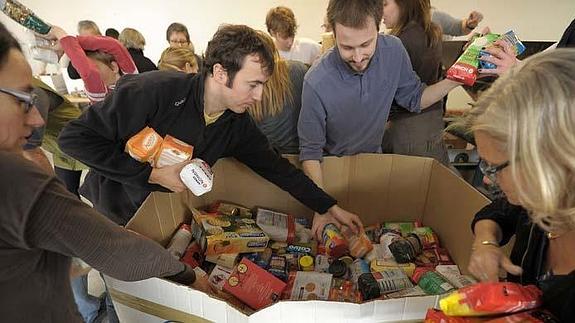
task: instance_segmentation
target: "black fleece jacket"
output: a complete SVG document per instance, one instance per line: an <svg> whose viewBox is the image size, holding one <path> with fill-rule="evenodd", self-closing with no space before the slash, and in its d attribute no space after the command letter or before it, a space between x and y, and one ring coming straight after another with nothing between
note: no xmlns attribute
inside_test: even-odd
<svg viewBox="0 0 575 323"><path fill-rule="evenodd" d="M152 169L149 164L138 162L123 151L127 140L147 126L151 127L162 136L170 135L194 146L193 157L202 159L212 166L221 157L233 157L245 164L258 174L288 192L303 204L319 213L324 213L337 202L318 187L298 169L272 149L267 139L256 126L249 114L237 114L228 110L214 123L206 126L203 113L204 79L201 75L189 75L177 72L155 71L138 75L125 75L118 83L114 92L109 94L105 100L90 107L80 118L69 123L59 136L59 145L64 152L88 165L91 169L79 193L91 201L97 209L117 223L123 225L129 220L151 191L166 191L164 187L147 183Z"/></svg>

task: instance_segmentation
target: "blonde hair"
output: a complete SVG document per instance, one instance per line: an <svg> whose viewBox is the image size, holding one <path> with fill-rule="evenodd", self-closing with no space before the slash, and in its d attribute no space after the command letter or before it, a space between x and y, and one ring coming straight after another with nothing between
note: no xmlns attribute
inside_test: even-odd
<svg viewBox="0 0 575 323"><path fill-rule="evenodd" d="M80 20L77 25L77 30L79 34L82 30L91 30L93 35L102 35L99 29L99 28L95 22L90 20Z"/></svg>
<svg viewBox="0 0 575 323"><path fill-rule="evenodd" d="M127 48L130 48L143 50L146 44L144 36L140 32L135 29L131 28L126 28L119 34L118 41L121 43Z"/></svg>
<svg viewBox="0 0 575 323"><path fill-rule="evenodd" d="M198 63L195 55L192 49L185 47L167 47L162 53L158 65L158 70L171 70L180 71L184 70L186 63L189 63L193 69L198 69Z"/></svg>
<svg viewBox="0 0 575 323"><path fill-rule="evenodd" d="M530 213L532 220L546 230L552 232L562 229L575 229L575 59L575 49L558 49L550 52L538 54L528 59L497 80L482 96L466 117L464 125L475 131L482 131L497 141L508 155L512 179L515 183L519 201Z"/></svg>
<svg viewBox="0 0 575 323"><path fill-rule="evenodd" d="M247 110L255 121L261 121L266 117L271 117L277 115L282 111L285 104L293 104L292 85L289 73L289 67L287 62L281 58L272 38L263 32L259 31L258 33L263 39L273 50L275 64L274 65L274 69L267 82L265 83L262 95L262 100L258 102L251 108Z"/></svg>

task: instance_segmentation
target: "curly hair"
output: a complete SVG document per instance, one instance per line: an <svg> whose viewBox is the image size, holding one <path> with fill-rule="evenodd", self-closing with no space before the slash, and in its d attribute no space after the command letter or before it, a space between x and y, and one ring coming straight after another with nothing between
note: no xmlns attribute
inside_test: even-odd
<svg viewBox="0 0 575 323"><path fill-rule="evenodd" d="M267 29L270 34L274 33L278 33L282 37L286 38L295 36L297 29L297 23L293 11L289 8L283 6L279 6L269 10L266 16L266 25Z"/></svg>
<svg viewBox="0 0 575 323"><path fill-rule="evenodd" d="M221 64L228 74L228 82L227 86L231 87L236 74L243 66L245 59L248 55L256 55L267 75L271 75L274 69L274 48L264 39L260 33L245 25L222 25L208 43L204 56L203 67L203 73L204 77L213 74L213 68L215 64Z"/></svg>

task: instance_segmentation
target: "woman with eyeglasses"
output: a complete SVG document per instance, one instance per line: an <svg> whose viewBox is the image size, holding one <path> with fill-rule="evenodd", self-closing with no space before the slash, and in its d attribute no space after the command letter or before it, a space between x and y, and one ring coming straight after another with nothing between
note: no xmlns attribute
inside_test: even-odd
<svg viewBox="0 0 575 323"><path fill-rule="evenodd" d="M500 269L508 273L508 280L525 284L535 284L542 289L544 306L565 323L575 316L575 76L575 50L560 49L533 56L498 79L482 96L466 117L464 124L474 133L479 154L484 161L480 166L484 174L484 181L500 187L506 198L497 200L477 213L472 225L475 236L468 270L481 281L498 281ZM509 258L500 248L509 242L513 236L516 240Z"/></svg>
<svg viewBox="0 0 575 323"><path fill-rule="evenodd" d="M34 164L23 158L21 148L32 133L32 129L43 125L43 120L35 106L36 100L32 92L32 73L18 43L0 23L0 179L0 288L0 319L7 322L83 322L74 302L70 285L70 269L71 257L79 257L101 272L121 280L139 280L154 277L166 277L183 284L191 284L196 288L210 293L211 288L205 277L196 279L193 269L173 257L169 252L153 241L118 226L77 199L53 176L47 174Z"/></svg>

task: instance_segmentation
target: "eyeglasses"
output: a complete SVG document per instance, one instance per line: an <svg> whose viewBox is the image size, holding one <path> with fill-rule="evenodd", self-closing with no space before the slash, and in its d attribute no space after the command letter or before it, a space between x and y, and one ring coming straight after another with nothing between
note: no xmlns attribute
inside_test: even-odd
<svg viewBox="0 0 575 323"><path fill-rule="evenodd" d="M0 92L11 95L12 96L16 98L21 104L23 108L25 113L28 113L38 102L38 98L36 94L31 92L26 92L17 90L2 88L0 88Z"/></svg>
<svg viewBox="0 0 575 323"><path fill-rule="evenodd" d="M495 185L497 185L497 173L499 172L508 166L509 166L509 161L507 161L498 165L489 165L485 160L481 160L479 164L479 168L482 173Z"/></svg>

